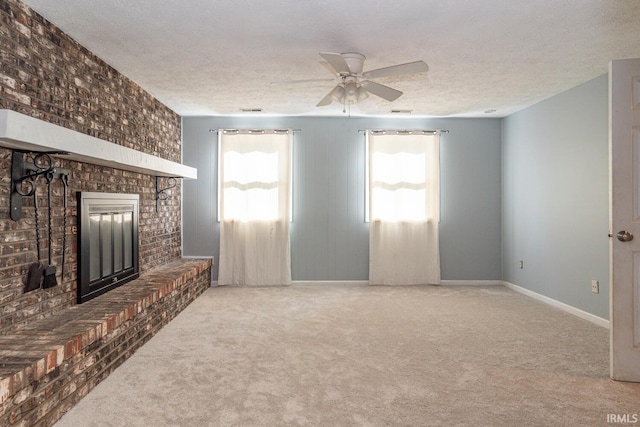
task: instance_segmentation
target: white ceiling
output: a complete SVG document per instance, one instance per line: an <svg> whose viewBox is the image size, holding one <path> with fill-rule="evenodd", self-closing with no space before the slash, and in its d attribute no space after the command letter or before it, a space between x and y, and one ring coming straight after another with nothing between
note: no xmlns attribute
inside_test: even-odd
<svg viewBox="0 0 640 427"><path fill-rule="evenodd" d="M364 71L423 59L431 68L428 74L375 80L405 93L392 103L373 96L351 107L351 116L389 115L391 109L412 110L414 116L502 117L606 73L610 59L640 57L640 0L270 0L24 0L27 4L180 115L239 115L242 108L262 108L267 115L342 115L342 106L334 103L326 107L314 107L337 83L322 64L318 52L359 52L366 56ZM291 80L329 79L322 81L292 83Z"/></svg>

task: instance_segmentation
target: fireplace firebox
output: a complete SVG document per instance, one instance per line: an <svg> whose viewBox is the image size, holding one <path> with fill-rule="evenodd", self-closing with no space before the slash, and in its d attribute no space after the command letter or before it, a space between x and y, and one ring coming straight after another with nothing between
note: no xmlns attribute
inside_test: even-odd
<svg viewBox="0 0 640 427"><path fill-rule="evenodd" d="M78 303L85 302L125 283L139 277L138 222L139 194L130 194L87 192L77 192L78 220Z"/></svg>

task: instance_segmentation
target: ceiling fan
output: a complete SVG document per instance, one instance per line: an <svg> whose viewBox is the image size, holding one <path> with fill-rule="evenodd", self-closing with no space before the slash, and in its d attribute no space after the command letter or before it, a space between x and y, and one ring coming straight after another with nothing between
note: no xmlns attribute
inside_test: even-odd
<svg viewBox="0 0 640 427"><path fill-rule="evenodd" d="M425 61L419 61L391 66L363 72L363 67L365 56L358 53L339 53L321 52L320 55L328 62L328 67L341 81L315 106L319 107L328 105L335 101L345 104L352 104L363 100L372 94L391 102L400 97L403 92L369 80L384 77L427 72L429 68Z"/></svg>

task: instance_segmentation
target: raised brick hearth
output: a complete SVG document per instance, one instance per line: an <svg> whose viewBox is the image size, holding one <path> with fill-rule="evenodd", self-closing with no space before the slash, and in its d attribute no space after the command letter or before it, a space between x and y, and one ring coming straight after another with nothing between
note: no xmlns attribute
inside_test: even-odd
<svg viewBox="0 0 640 427"><path fill-rule="evenodd" d="M44 319L19 328L13 334L0 336L0 426L27 425L51 425L182 310L210 286L211 260L180 259L148 272L137 279L83 304L66 309Z"/></svg>

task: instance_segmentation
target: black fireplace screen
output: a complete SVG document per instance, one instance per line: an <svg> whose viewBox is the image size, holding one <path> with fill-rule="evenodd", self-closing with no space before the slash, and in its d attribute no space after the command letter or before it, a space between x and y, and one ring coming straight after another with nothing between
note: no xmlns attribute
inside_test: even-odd
<svg viewBox="0 0 640 427"><path fill-rule="evenodd" d="M82 303L129 281L139 277L138 244L138 210L139 196L135 194L118 194L112 193L78 192L78 302Z"/></svg>

